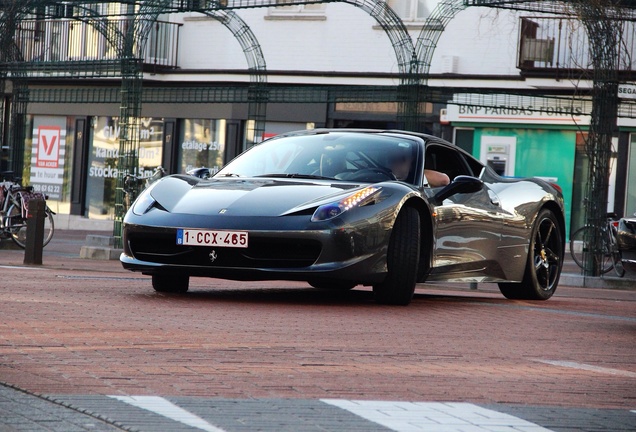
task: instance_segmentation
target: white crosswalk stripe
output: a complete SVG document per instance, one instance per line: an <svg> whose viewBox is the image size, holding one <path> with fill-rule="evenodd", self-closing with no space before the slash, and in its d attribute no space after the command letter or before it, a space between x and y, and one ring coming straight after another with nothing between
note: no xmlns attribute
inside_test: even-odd
<svg viewBox="0 0 636 432"><path fill-rule="evenodd" d="M173 420L202 430L208 432L225 432L224 430L216 427L199 417L161 397L153 396L108 396L134 406L156 413Z"/></svg>
<svg viewBox="0 0 636 432"><path fill-rule="evenodd" d="M434 403L346 400L335 399L322 399L321 401L349 411L359 416L398 432L420 432L434 430L438 432L508 432L550 432L550 430L510 415L487 409L468 403Z"/></svg>
<svg viewBox="0 0 636 432"><path fill-rule="evenodd" d="M321 399L320 402L345 410L361 418L397 432L421 432L434 430L440 432L550 432L550 430L530 422L511 415L488 409L470 403L375 401L335 399ZM196 415L162 397L152 396L108 396L111 398L154 413L174 421L208 432L227 432L225 430Z"/></svg>

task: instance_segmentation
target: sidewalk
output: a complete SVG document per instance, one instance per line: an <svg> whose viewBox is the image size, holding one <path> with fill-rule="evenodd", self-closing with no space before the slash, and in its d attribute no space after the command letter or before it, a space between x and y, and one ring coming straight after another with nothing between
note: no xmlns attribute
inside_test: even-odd
<svg viewBox="0 0 636 432"><path fill-rule="evenodd" d="M87 235L109 237L112 233L104 231L56 229L53 240L43 249L42 266L48 268L55 268L100 271L117 271L125 272L117 259L105 260L86 259L80 257L80 252L83 246L87 246ZM617 278L613 270L600 277L587 277L583 275L581 270L571 258L569 252L566 252L563 270L559 284L563 286L587 288L598 288L636 290L636 272L627 271L623 278ZM9 239L2 239L0 243L0 265L24 265L24 250L20 249ZM119 256L116 252L113 256Z"/></svg>

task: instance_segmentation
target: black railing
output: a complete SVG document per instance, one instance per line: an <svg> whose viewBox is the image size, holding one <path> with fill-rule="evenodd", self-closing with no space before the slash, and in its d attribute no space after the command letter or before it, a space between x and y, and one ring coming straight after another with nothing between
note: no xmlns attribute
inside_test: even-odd
<svg viewBox="0 0 636 432"><path fill-rule="evenodd" d="M25 20L20 23L16 32L15 41L22 55L22 61L29 63L86 62L117 61L120 55L116 47L121 46L121 35L125 34L132 21L125 19L95 20L47 19L43 20ZM144 65L159 69L174 69L178 67L178 53L179 33L181 24L162 21L157 21L153 25L143 52L135 52L136 56L143 58ZM44 69L45 65L39 65L39 69Z"/></svg>
<svg viewBox="0 0 636 432"><path fill-rule="evenodd" d="M555 17L521 17L520 26L518 61L518 68L528 74L564 74L574 72L592 71L593 67L588 38L584 25L580 20ZM632 77L636 76L636 23L625 20L622 24L622 37L620 49L619 70L620 74Z"/></svg>

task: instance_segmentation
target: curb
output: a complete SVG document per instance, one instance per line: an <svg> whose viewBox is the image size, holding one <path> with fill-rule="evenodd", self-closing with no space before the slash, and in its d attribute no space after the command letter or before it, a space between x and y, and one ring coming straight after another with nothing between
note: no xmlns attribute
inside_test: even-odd
<svg viewBox="0 0 636 432"><path fill-rule="evenodd" d="M559 285L586 288L600 288L626 290L636 290L636 280L626 277L622 278L614 277L597 277L578 275L569 273L567 274L562 274L559 281Z"/></svg>

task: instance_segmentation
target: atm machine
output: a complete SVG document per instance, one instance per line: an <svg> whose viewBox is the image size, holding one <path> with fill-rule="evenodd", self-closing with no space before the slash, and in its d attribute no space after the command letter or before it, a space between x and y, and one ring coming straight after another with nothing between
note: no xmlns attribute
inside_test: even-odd
<svg viewBox="0 0 636 432"><path fill-rule="evenodd" d="M515 167L516 137L483 136L481 142L481 147L480 158L481 162L492 168L498 174L502 176L514 176Z"/></svg>

